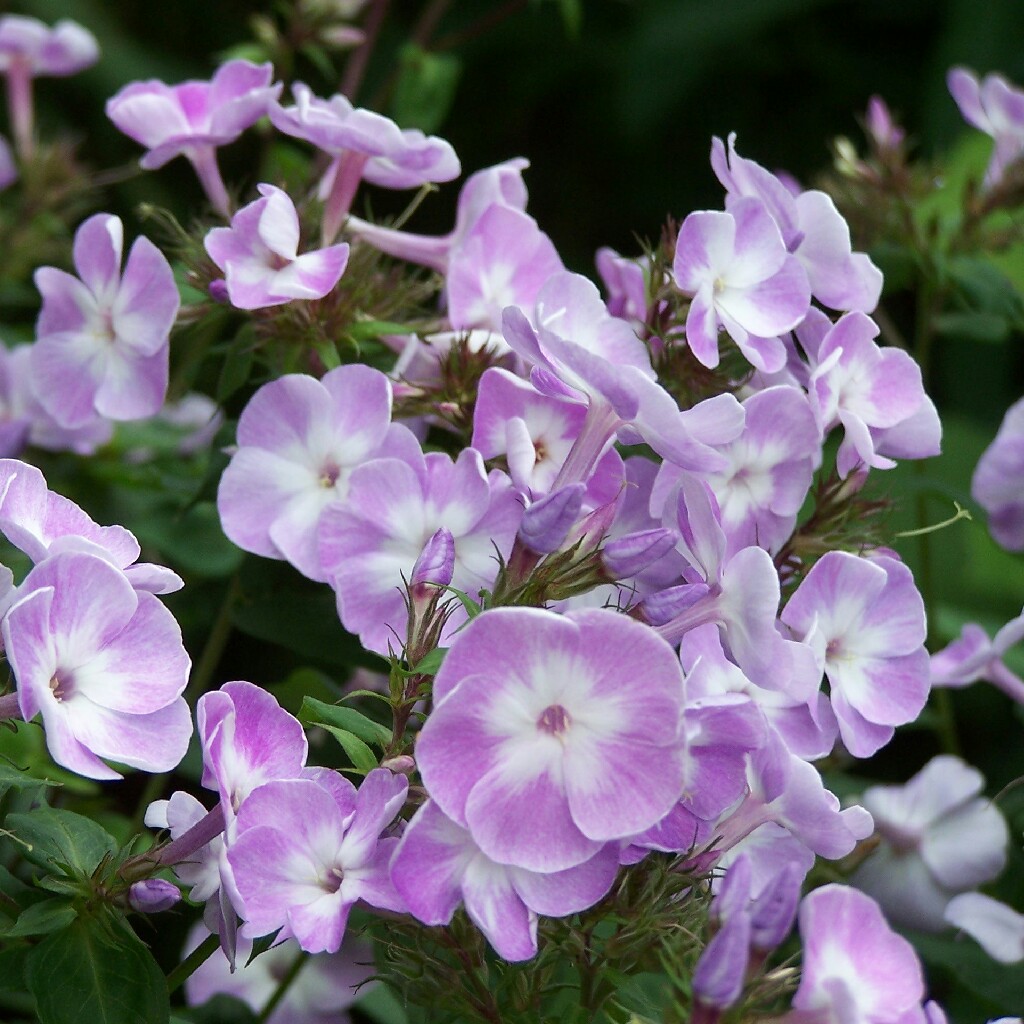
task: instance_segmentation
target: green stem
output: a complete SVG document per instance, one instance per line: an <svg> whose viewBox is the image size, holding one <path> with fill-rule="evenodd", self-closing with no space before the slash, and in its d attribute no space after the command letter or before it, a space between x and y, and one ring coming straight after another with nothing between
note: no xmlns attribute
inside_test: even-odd
<svg viewBox="0 0 1024 1024"><path fill-rule="evenodd" d="M174 993L219 947L219 936L211 934L176 967L167 977L167 985L168 993Z"/></svg>
<svg viewBox="0 0 1024 1024"><path fill-rule="evenodd" d="M239 575L237 571L232 577L204 647L197 661L185 694L190 704L207 691L222 657L233 628L232 615L234 605L240 595Z"/></svg>
<svg viewBox="0 0 1024 1024"><path fill-rule="evenodd" d="M257 1018L257 1024L265 1024L269 1019L287 993L290 987L309 958L309 954L303 951L297 957L281 980L270 998Z"/></svg>

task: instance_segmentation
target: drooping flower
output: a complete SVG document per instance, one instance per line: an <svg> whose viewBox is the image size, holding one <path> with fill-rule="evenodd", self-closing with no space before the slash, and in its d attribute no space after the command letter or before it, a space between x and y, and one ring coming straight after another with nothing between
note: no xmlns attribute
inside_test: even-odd
<svg viewBox="0 0 1024 1024"><path fill-rule="evenodd" d="M33 276L43 300L30 361L38 400L62 427L85 425L98 414L116 420L140 419L155 414L163 404L168 382L169 335L179 309L179 295L169 263L152 242L141 236L133 243L122 274L123 227L119 217L99 213L81 224L75 235L73 255L78 278L52 267L41 267Z"/></svg>
<svg viewBox="0 0 1024 1024"><path fill-rule="evenodd" d="M190 80L171 87L156 79L131 83L106 102L106 112L117 128L147 149L139 164L146 169L157 169L178 155L184 155L193 166L211 204L217 212L226 217L230 211L229 199L217 165L216 148L231 142L266 113L282 88L281 84L271 85L273 67L270 63L256 65L244 60L232 60L221 66L210 81Z"/></svg>
<svg viewBox="0 0 1024 1024"><path fill-rule="evenodd" d="M647 627L607 609L564 614L525 608L499 608L479 615L456 636L434 684L435 707L420 733L415 753L427 791L445 814L470 832L475 843L494 861L546 874L571 868L590 860L606 842L634 835L652 826L670 811L683 789L682 672L674 652Z"/></svg>
<svg viewBox="0 0 1024 1024"><path fill-rule="evenodd" d="M965 623L959 637L931 658L931 682L933 686L960 688L982 679L990 682L1019 703L1024 703L1024 681L1007 666L1003 658L1007 651L1024 640L1024 610L998 630L992 640L981 626L975 623Z"/></svg>
<svg viewBox="0 0 1024 1024"><path fill-rule="evenodd" d="M233 306L243 309L258 309L298 300L319 299L328 294L339 281L347 265L349 246L344 243L298 255L299 223L295 207L287 193L271 185L259 184L258 189L262 197L238 211L232 219L230 228L214 228L205 237L204 246L216 265L224 272L228 297Z"/></svg>
<svg viewBox="0 0 1024 1024"><path fill-rule="evenodd" d="M56 762L86 777L101 779L122 777L100 758L153 772L170 771L183 758L192 729L188 706L182 696L191 662L182 644L180 629L171 614L154 595L136 591L121 571L95 554L72 552L52 556L33 569L20 586L19 599L2 622L5 650L17 680L20 711L27 722L41 712L48 746Z"/></svg>

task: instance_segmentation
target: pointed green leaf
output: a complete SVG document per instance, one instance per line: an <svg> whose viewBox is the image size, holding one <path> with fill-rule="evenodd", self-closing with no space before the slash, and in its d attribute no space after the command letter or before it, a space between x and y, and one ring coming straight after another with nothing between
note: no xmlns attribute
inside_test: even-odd
<svg viewBox="0 0 1024 1024"><path fill-rule="evenodd" d="M5 825L24 845L24 856L35 864L51 870L55 867L74 877L85 878L90 876L104 857L114 853L117 847L115 840L99 825L88 818L70 811L43 806L28 812L14 813L8 816Z"/></svg>
<svg viewBox="0 0 1024 1024"><path fill-rule="evenodd" d="M79 919L66 928L49 936L33 949L27 958L26 979L30 992L35 996L40 1024L167 1024L170 1014L168 993L163 975L146 946L126 928L117 928L114 939L97 919Z"/></svg>
<svg viewBox="0 0 1024 1024"><path fill-rule="evenodd" d="M357 736L343 729L328 725L322 725L323 728L336 738L341 745L355 768L360 772L364 774L378 767L378 761L370 748Z"/></svg>
<svg viewBox="0 0 1024 1024"><path fill-rule="evenodd" d="M385 726L376 722L352 708L328 704L310 697L305 697L298 718L305 724L335 726L351 733L368 744L372 743L385 748L392 740L392 731Z"/></svg>
<svg viewBox="0 0 1024 1024"><path fill-rule="evenodd" d="M65 900L55 897L33 904L23 911L13 926L6 933L6 938L12 938L48 934L66 927L76 918L77 912L72 904Z"/></svg>

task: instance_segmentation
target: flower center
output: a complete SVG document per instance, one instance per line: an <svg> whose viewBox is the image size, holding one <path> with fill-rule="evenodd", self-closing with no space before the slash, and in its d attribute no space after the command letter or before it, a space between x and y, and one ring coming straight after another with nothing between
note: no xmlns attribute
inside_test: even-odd
<svg viewBox="0 0 1024 1024"><path fill-rule="evenodd" d="M334 894L339 890L343 880L343 869L339 866L333 866L327 873L325 877L320 880L320 886L325 893Z"/></svg>
<svg viewBox="0 0 1024 1024"><path fill-rule="evenodd" d="M562 705L554 704L544 709L537 721L537 728L541 731L556 736L560 736L568 731L571 721L570 715Z"/></svg>
<svg viewBox="0 0 1024 1024"><path fill-rule="evenodd" d="M63 676L61 672L57 671L51 679L49 683L49 687L55 698L59 702L65 700L71 695L72 689L71 679Z"/></svg>
<svg viewBox="0 0 1024 1024"><path fill-rule="evenodd" d="M334 487L340 474L340 467L333 462L328 462L322 467L319 482L324 489L329 489Z"/></svg>

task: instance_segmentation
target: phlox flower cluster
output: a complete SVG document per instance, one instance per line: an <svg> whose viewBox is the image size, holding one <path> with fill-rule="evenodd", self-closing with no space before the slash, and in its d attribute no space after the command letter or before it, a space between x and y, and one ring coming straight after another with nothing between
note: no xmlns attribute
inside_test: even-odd
<svg viewBox="0 0 1024 1024"><path fill-rule="evenodd" d="M924 602L899 555L858 529L856 501L868 475L938 453L942 428L912 356L880 343L875 311L883 278L825 192L800 189L715 138L709 163L723 188L722 209L691 212L658 250L634 259L603 249L597 265L606 290L566 269L554 243L529 213L523 158L475 172L462 185L453 230L432 238L349 216L360 183L403 190L455 179L462 169L450 144L292 82L288 106L269 66L231 60L207 82L132 82L107 103L110 120L147 150L141 165L154 171L179 154L191 162L220 221L202 239L217 274L209 294L269 332L293 303L329 303L350 288L357 256L375 250L437 275L429 331L387 335L377 366L353 362L275 376L248 395L216 494L222 531L245 552L287 563L335 596L339 625L391 665L389 755L359 779L311 763L303 725L260 685L236 679L200 696L194 711L206 802L183 790L150 804L145 822L170 834L151 862L172 869L226 954L189 982L192 1000L229 987L256 1005L270 984L260 972L303 950L323 966L353 941L348 919L357 905L433 927L449 925L460 908L502 959L525 962L540 952L545 922L594 908L638 863L659 857L697 878L712 907L692 992L707 1024L739 1003L750 975L798 924L806 953L786 1024L939 1024L912 947L885 923L964 928L1011 960L1024 932L976 891L1003 869L1007 837L1004 819L978 796L984 780L955 758L937 758L903 789L876 787L844 806L823 780L822 759L871 757L923 711L932 684L958 687L985 677L1022 699L1024 686L1000 660L1022 631L1016 619L992 640L974 630L929 660ZM0 708L42 721L53 759L88 778L118 778L112 763L163 773L180 763L193 730L183 694L190 666L176 622L157 597L182 585L171 570L141 562L138 542L122 527L100 527L28 465L0 460L0 532L34 562L25 579L0 578L3 644L18 687ZM122 267L123 224L101 212L76 230L73 274L47 266L35 272L42 303L35 344L0 363L0 393L9 409L0 442L92 450L113 422L157 415L165 400L178 293L169 261L145 237L135 240ZM330 157L314 202L265 182L236 210L218 171L216 153L261 118ZM974 482L1007 543L1016 544L1021 504L1005 489L1008 465L1020 470L1020 427L1012 411ZM962 72L953 91L1002 146L998 173L1009 160L1014 97L995 83L974 96ZM878 847L846 886L828 884L800 897L816 857L840 861L875 833ZM310 968L307 1007L280 1008L280 1021L316 1020L332 969ZM177 899L172 883L150 878L132 890L133 907L154 913ZM819 536L801 511L827 491L846 532ZM442 388L460 358L473 369L455 399ZM244 968L251 942L273 935L277 946ZM302 243L300 226L319 228L319 249Z"/></svg>

